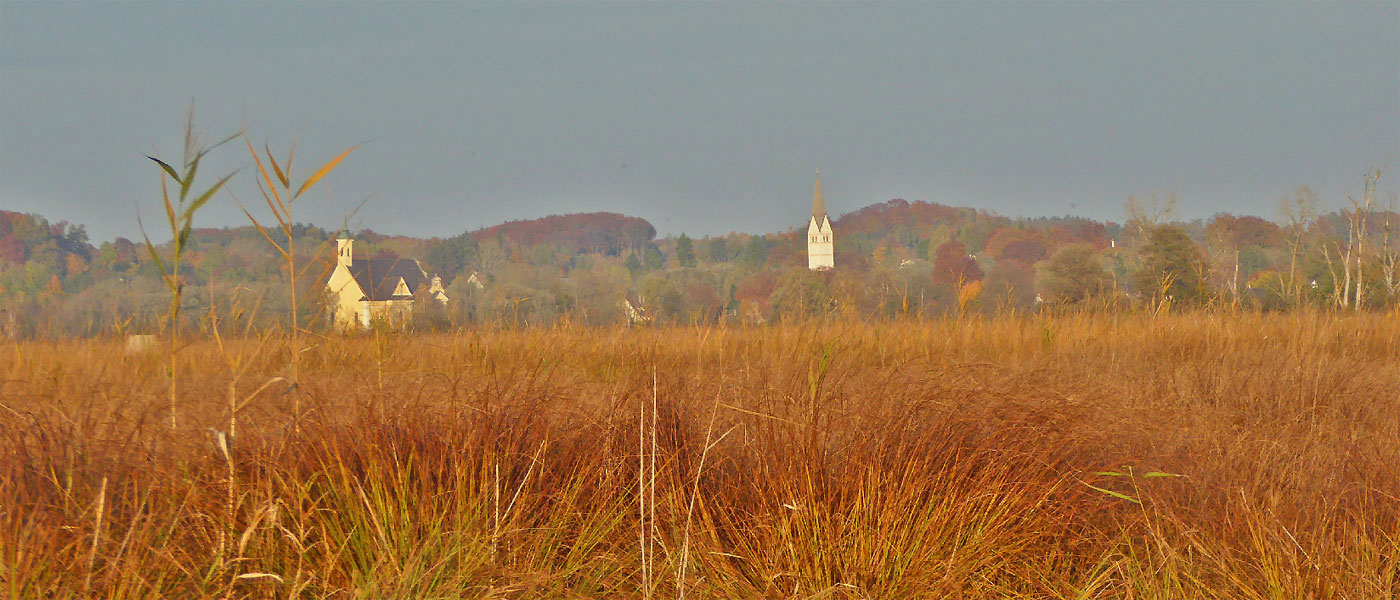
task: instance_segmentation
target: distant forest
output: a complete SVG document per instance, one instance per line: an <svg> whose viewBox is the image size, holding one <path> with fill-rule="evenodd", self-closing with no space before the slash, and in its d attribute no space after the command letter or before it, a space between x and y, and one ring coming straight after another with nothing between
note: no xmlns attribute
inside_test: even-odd
<svg viewBox="0 0 1400 600"><path fill-rule="evenodd" d="M1125 224L1070 217L1014 219L970 208L898 199L865 207L834 220L836 268L823 273L805 269L805 226L778 233L660 238L647 220L611 213L574 214L511 222L450 237L425 239L362 230L353 232L357 257L413 257L444 281L451 302L444 308L423 305L410 326L421 328L547 325L562 322L602 325L626 322L628 303L649 323L763 323L795 319L849 318L875 320L1063 309L1150 310L1198 308L1390 310L1400 303L1400 213L1357 202L1351 208L1321 213L1315 193L1303 187L1285 199L1279 220L1227 214L1186 222L1173 219L1169 201L1130 202ZM81 224L51 223L39 215L0 211L0 333L10 338L159 332L170 297L144 244L121 238L93 246ZM289 313L286 267L257 229L248 227L193 230L181 269L184 318L195 328L211 314L237 309L257 323L279 324ZM335 232L307 224L291 228L299 256L316 258L299 280L306 323L327 330L322 287L332 265ZM1367 178L1367 201L1375 187Z"/></svg>

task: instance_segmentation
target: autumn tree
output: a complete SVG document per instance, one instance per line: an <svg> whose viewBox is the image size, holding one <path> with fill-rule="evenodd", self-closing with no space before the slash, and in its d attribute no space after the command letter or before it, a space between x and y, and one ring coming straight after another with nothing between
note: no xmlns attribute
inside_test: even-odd
<svg viewBox="0 0 1400 600"><path fill-rule="evenodd" d="M15 265L21 265L25 262L27 254L24 244L17 235L11 233L0 238L0 259Z"/></svg>
<svg viewBox="0 0 1400 600"><path fill-rule="evenodd" d="M1038 240L1032 238L1015 241L1005 246L999 258L1003 260L1014 260L1026 265L1032 265L1046 258L1048 252L1044 244Z"/></svg>
<svg viewBox="0 0 1400 600"><path fill-rule="evenodd" d="M1276 246L1283 242L1283 231L1277 224L1256 216L1245 215L1239 216L1223 213L1217 213L1206 226L1206 234L1208 238L1219 239L1235 249L1249 246Z"/></svg>
<svg viewBox="0 0 1400 600"><path fill-rule="evenodd" d="M939 246L935 254L932 277L935 284L960 285L983 279L984 274L974 259L967 254L965 247L962 243L954 241Z"/></svg>
<svg viewBox="0 0 1400 600"><path fill-rule="evenodd" d="M822 274L803 267L791 267L783 271L778 277L776 287L771 295L770 304L773 318L784 320L814 318L827 314L833 306L832 294Z"/></svg>
<svg viewBox="0 0 1400 600"><path fill-rule="evenodd" d="M740 302L741 306L760 314L765 314L771 297L777 285L777 274L771 270L765 270L754 273L737 284L734 294L736 300Z"/></svg>
<svg viewBox="0 0 1400 600"><path fill-rule="evenodd" d="M1135 274L1135 282L1140 292L1148 294L1165 296L1176 302L1197 303L1206 299L1208 291L1205 287L1206 259L1198 244L1188 236L1184 229L1175 225L1160 225L1148 230L1147 240L1140 250L1144 266Z"/></svg>
<svg viewBox="0 0 1400 600"><path fill-rule="evenodd" d="M989 270L982 292L984 306L991 308L1002 309L1028 310L1032 307L1035 294L1034 271L1030 266L1017 260L1000 260Z"/></svg>
<svg viewBox="0 0 1400 600"><path fill-rule="evenodd" d="M1113 278L1104 268L1095 249L1087 244L1072 244L1059 248L1046 264L1045 279L1042 288L1044 300L1061 304L1078 304L1105 294L1113 289Z"/></svg>
<svg viewBox="0 0 1400 600"><path fill-rule="evenodd" d="M1010 244L1033 239L1033 235L1024 229L1017 227L1002 227L992 232L988 238L984 250L987 255L999 260L1003 258L1003 253Z"/></svg>

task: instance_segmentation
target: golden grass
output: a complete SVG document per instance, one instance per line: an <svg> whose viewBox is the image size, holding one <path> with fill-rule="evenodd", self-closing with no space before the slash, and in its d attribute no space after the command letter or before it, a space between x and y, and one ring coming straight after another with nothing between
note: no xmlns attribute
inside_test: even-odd
<svg viewBox="0 0 1400 600"><path fill-rule="evenodd" d="M235 389L212 340L184 349L178 430L169 430L163 356L123 354L119 341L23 342L0 351L0 597L360 597L393 598L586 597L793 598L1383 598L1400 596L1400 322L1393 316L1202 314L1159 316L1092 315L802 327L485 331L419 336L381 334L316 340L302 355L300 384L268 386L239 412L236 438L228 438L230 396L251 394L289 365L289 340L233 340L226 347L254 361ZM638 481L655 486L655 521L643 529L638 511ZM305 414L292 414L297 393Z"/></svg>

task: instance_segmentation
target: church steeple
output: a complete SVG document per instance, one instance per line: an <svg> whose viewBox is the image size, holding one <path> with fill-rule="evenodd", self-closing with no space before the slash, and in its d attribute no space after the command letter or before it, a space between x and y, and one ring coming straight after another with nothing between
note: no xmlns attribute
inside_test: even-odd
<svg viewBox="0 0 1400 600"><path fill-rule="evenodd" d="M816 172L816 179L812 209L812 215L819 223L828 217L822 194L820 180L820 172L818 168Z"/></svg>
<svg viewBox="0 0 1400 600"><path fill-rule="evenodd" d="M834 267L834 256L833 233L821 190L819 169L818 171L814 191L811 215L808 231L808 256L809 268L813 270L826 270Z"/></svg>
<svg viewBox="0 0 1400 600"><path fill-rule="evenodd" d="M343 265L348 268L353 264L353 239L347 230L342 229L337 238L337 261L339 265Z"/></svg>

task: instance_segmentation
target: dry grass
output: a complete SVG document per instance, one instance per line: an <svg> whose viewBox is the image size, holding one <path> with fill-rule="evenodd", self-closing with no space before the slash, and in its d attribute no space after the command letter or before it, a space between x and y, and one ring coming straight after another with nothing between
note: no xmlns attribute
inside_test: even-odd
<svg viewBox="0 0 1400 600"><path fill-rule="evenodd" d="M208 340L181 351L180 429L169 430L163 356L122 354L119 341L25 342L0 351L0 597L355 597L400 598L571 597L808 598L993 597L1064 598L1394 598L1400 587L1400 317L1375 316L1188 314L1160 317L1090 315L805 328L489 331L432 336L370 335L322 340L302 355L299 387L267 386L239 411L236 437L227 438L230 398L253 393L290 364L287 339L228 341L252 363L231 392L227 358ZM640 527L638 479L655 490L653 526ZM299 395L305 415L294 423L292 395Z"/></svg>

